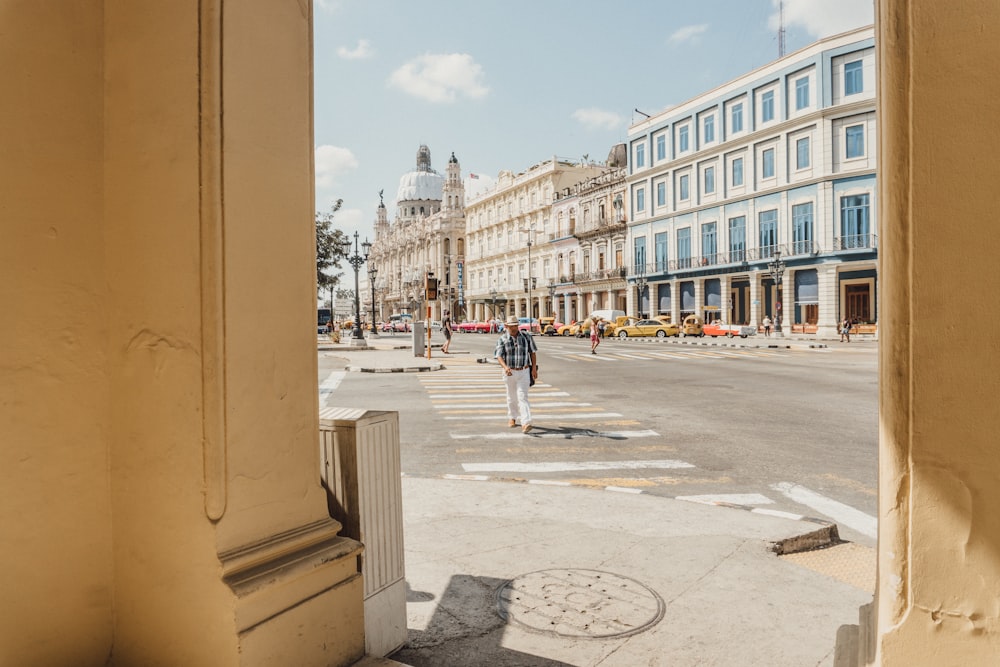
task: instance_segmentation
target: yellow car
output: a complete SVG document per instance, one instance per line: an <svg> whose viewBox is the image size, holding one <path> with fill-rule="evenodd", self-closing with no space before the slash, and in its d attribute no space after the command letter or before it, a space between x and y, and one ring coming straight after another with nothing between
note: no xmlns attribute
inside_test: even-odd
<svg viewBox="0 0 1000 667"><path fill-rule="evenodd" d="M664 338L668 336L678 336L680 330L676 324L665 323L659 320L654 319L638 320L634 324L617 327L615 333L620 338L652 336L659 338Z"/></svg>

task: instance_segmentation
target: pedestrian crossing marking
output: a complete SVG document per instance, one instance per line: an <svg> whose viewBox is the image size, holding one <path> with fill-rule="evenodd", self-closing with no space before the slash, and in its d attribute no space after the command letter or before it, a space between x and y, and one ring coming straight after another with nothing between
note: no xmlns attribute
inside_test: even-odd
<svg viewBox="0 0 1000 667"><path fill-rule="evenodd" d="M570 439L583 437L592 438L596 437L621 439L622 438L636 438L655 437L659 435L656 431L648 430L624 431L603 431L583 430L572 433L540 430L532 432L532 438ZM522 434L514 432L493 432L482 434L451 434L452 439L461 440L496 440L521 438ZM544 453L554 453L559 449L545 448ZM569 451L578 452L583 451L579 447ZM664 448L665 451L674 451L674 448ZM470 452L473 450L459 450L460 451Z"/></svg>
<svg viewBox="0 0 1000 667"><path fill-rule="evenodd" d="M606 412L590 413L580 413L550 412L532 410L533 417L540 416L561 420L580 419L605 419L615 417L621 417L621 413L610 413ZM442 417L446 420L498 420L498 414L488 414L486 415L466 415L454 416L450 415ZM533 437L533 434L525 434L525 437ZM507 415L505 410L500 413L503 416ZM634 421L627 423L634 424Z"/></svg>
<svg viewBox="0 0 1000 667"><path fill-rule="evenodd" d="M694 465L683 461L669 460L625 461L574 461L552 462L501 462L479 463L462 463L463 470L468 473L485 472L553 472L620 469L621 470L694 468Z"/></svg>
<svg viewBox="0 0 1000 667"><path fill-rule="evenodd" d="M506 401L498 401L487 403L467 403L463 404L451 403L439 404L435 402L433 406L444 413L453 413L462 408L501 408L506 412ZM534 401L531 403L533 413L537 409L545 408L564 407L592 407L591 403L580 402Z"/></svg>

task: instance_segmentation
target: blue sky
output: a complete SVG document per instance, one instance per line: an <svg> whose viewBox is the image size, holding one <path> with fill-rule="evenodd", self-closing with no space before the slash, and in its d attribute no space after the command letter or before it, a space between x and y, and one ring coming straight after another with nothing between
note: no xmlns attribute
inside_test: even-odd
<svg viewBox="0 0 1000 667"><path fill-rule="evenodd" d="M335 220L338 228L373 239L372 224L381 189L392 219L399 177L414 167L418 146L429 145L434 169L443 173L452 151L460 161L464 178L471 172L481 177L465 184L474 188L489 187L501 169L519 172L550 157L604 161L612 145L626 140L628 125L642 118L634 109L653 115L778 58L778 0L492 0L315 0L315 89L316 209L327 210L338 197L345 201ZM784 0L787 54L823 37L873 23L873 0Z"/></svg>

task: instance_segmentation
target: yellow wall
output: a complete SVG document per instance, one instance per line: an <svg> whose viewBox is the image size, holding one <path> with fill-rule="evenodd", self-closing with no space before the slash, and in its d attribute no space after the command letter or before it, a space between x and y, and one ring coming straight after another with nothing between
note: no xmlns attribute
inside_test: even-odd
<svg viewBox="0 0 1000 667"><path fill-rule="evenodd" d="M0 106L0 216L2 224L0 299L5 312L0 330L0 455L0 552L4 563L0 577L0 665L103 665L112 639L111 533L107 442L111 433L106 341L108 304L104 256L102 177L102 29L100 1L55 4L24 1L0 3L0 87L5 101ZM48 641L56 627L66 641Z"/></svg>
<svg viewBox="0 0 1000 667"><path fill-rule="evenodd" d="M883 309L881 346L880 531L875 646L879 665L997 665L1000 643L1000 458L997 454L1000 332L991 324L1000 287L996 256L1000 241L995 192L1000 175L1000 77L996 76L1000 55L1000 6L995 1L925 2L879 0L877 37L880 65L880 200L884 234L880 249Z"/></svg>
<svg viewBox="0 0 1000 667"><path fill-rule="evenodd" d="M24 0L0 3L0 92L0 213L3 223L0 294L7 316L0 330L0 428L2 443L0 523L0 665L34 666L348 664L364 651L357 543L337 537L319 482L315 343L311 329L315 296L312 174L311 11L310 2L191 0L85 0L57 3ZM252 567L275 562L273 581L254 580Z"/></svg>

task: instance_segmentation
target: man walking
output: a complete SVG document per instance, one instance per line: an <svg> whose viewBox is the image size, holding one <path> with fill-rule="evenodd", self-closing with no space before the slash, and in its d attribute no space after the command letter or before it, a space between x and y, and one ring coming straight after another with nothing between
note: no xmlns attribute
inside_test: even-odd
<svg viewBox="0 0 1000 667"><path fill-rule="evenodd" d="M528 433L532 428L530 406L528 400L529 385L537 378L537 347L530 333L519 330L519 322L517 317L511 316L505 320L505 330L498 339L494 355L502 369L505 383L508 419L508 427L515 427L520 419L523 433Z"/></svg>
<svg viewBox="0 0 1000 667"><path fill-rule="evenodd" d="M591 319L590 335L591 347L591 352L596 355L596 347L600 344L601 328L601 319L598 315Z"/></svg>

